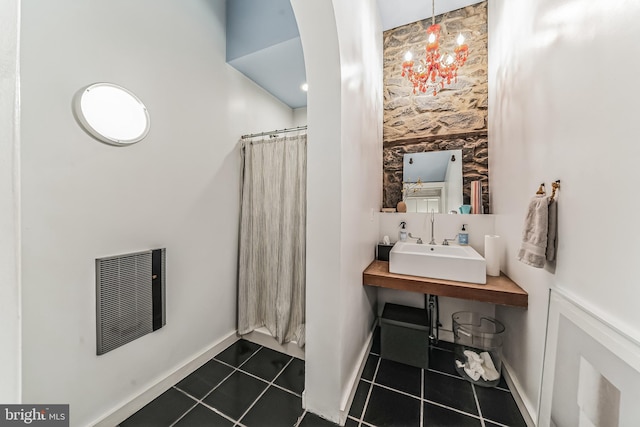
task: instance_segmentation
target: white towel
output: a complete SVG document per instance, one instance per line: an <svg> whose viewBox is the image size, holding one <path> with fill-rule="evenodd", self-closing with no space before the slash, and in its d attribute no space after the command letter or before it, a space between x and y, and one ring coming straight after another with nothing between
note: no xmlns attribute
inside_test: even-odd
<svg viewBox="0 0 640 427"><path fill-rule="evenodd" d="M483 352L479 354L469 350L464 350L464 354L467 360L464 364L457 360L456 361L457 368L463 368L465 373L474 381L478 381L481 377L485 381L494 381L500 378L500 375L497 371L489 353L487 352Z"/></svg>
<svg viewBox="0 0 640 427"><path fill-rule="evenodd" d="M551 201L548 207L548 233L547 240L546 257L547 261L555 261L556 254L557 240L557 201L553 200L555 201Z"/></svg>
<svg viewBox="0 0 640 427"><path fill-rule="evenodd" d="M483 352L479 354L483 361L484 374L483 372L482 377L485 381L494 381L500 378L500 374L497 371L489 353L487 352Z"/></svg>
<svg viewBox="0 0 640 427"><path fill-rule="evenodd" d="M526 264L534 267L541 268L545 265L548 233L548 198L545 196L536 196L531 200L525 221L521 247L517 257L521 261Z"/></svg>

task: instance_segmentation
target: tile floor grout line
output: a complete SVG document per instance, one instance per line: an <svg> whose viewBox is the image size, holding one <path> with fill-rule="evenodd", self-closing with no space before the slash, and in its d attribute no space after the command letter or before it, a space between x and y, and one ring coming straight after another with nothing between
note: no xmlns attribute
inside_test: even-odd
<svg viewBox="0 0 640 427"><path fill-rule="evenodd" d="M181 390L176 383L173 387L187 395L197 400L203 400L210 394L215 390L225 381L231 376L234 374L237 369L232 367L233 366L228 366L232 368L232 371L221 380L208 392L200 399L198 399L190 394L185 390Z"/></svg>
<svg viewBox="0 0 640 427"><path fill-rule="evenodd" d="M401 390L395 389L386 385L379 383L371 383L380 387L403 395L407 397L410 397L417 400L422 400L421 397L414 395L411 394Z"/></svg>
<svg viewBox="0 0 640 427"><path fill-rule="evenodd" d="M173 427L175 425L182 419L198 405L198 402L194 402L196 403L185 412L176 420L172 423L171 423L169 427Z"/></svg>
<svg viewBox="0 0 640 427"><path fill-rule="evenodd" d="M275 382L275 381L284 371L293 361L294 357L289 355L290 359L276 375L271 382ZM244 370L239 367L238 370L249 375L254 377L260 379L265 382L269 382L268 381L256 375ZM275 384L273 384L277 387L279 386Z"/></svg>
<svg viewBox="0 0 640 427"><path fill-rule="evenodd" d="M269 389L270 387L275 385L277 389L278 388L281 388L274 384L275 379L281 374L292 361L293 357L291 355L291 358L288 363L284 366L274 378L271 382L268 383L267 387L263 391L254 401L249 407L239 418L237 422L237 423L241 423L242 420L247 414L256 404Z"/></svg>
<svg viewBox="0 0 640 427"><path fill-rule="evenodd" d="M256 375L244 370L239 367L235 367L225 362L218 361L231 368L235 371L238 371L247 375L253 378L269 384L270 382ZM275 387L294 395L298 397L302 395L295 392L277 384L273 384ZM289 356L293 358L285 365L285 369L296 357ZM274 380L279 377L281 373L279 373Z"/></svg>
<svg viewBox="0 0 640 427"><path fill-rule="evenodd" d="M239 369L258 353L258 352L264 348L264 346L260 346L256 351L252 353L249 357L237 366L237 369Z"/></svg>
<svg viewBox="0 0 640 427"><path fill-rule="evenodd" d="M194 409L199 403L211 410L215 413L230 421L235 424L236 420L223 413L219 410L210 406L202 400L211 393L207 393L202 399L198 399L194 396L191 395L187 392L174 386L173 386L176 390L197 401L195 406L190 409L187 413ZM187 414L185 413L180 419L184 417ZM224 379L220 383L224 382ZM174 422L170 427L174 425ZM217 388L217 386L213 389ZM177 419L176 424L178 420Z"/></svg>
<svg viewBox="0 0 640 427"><path fill-rule="evenodd" d="M307 410L303 408L303 412L301 416L298 419L294 425L294 427L299 427L299 426L304 418L307 412Z"/></svg>
<svg viewBox="0 0 640 427"><path fill-rule="evenodd" d="M181 389L175 385L173 387L187 395L197 400L201 403L209 407L204 401L207 397L217 389L218 389L221 384L223 383L235 373L235 372L239 370L230 365L226 365L232 368L232 371L225 377L216 385L200 399L194 398L196 397L189 394L189 393L184 390ZM235 424L235 420L233 420L234 422Z"/></svg>
<svg viewBox="0 0 640 427"><path fill-rule="evenodd" d="M466 381L472 384L472 383L468 381L464 378L458 375L451 374L446 372L431 368L429 368L426 370L434 373L438 373L449 377L458 379ZM495 386L497 387L492 387L494 388L501 391L509 393L511 393L512 392L508 389L504 389L506 388Z"/></svg>
<svg viewBox="0 0 640 427"><path fill-rule="evenodd" d="M396 392L403 395L429 403L465 415L469 416L476 419L482 419L478 415L472 414L453 407L448 406L441 403L429 400L424 397L418 397L409 393L375 382L379 368L382 358L377 361L379 362L374 375L373 380L360 379L363 381L370 384L370 389L369 393L371 393L373 386L374 385ZM463 378L431 369L427 370L443 374L467 382ZM368 396L362 416L364 417L364 414L368 405L369 396ZM424 386L421 391L421 394L424 393ZM423 374L427 371L422 369Z"/></svg>
<svg viewBox="0 0 640 427"><path fill-rule="evenodd" d="M437 373L461 380L466 381L463 377L445 372L430 368L427 370L434 373Z"/></svg>
<svg viewBox="0 0 640 427"><path fill-rule="evenodd" d="M479 416L480 414L481 427L486 427L485 424L480 405L479 401L474 384L470 384L472 385L472 389L478 412Z"/></svg>
<svg viewBox="0 0 640 427"><path fill-rule="evenodd" d="M475 419L480 419L479 415L474 414L449 406L446 405L438 402L427 399L425 399L424 402L436 406L455 412L465 415L466 415Z"/></svg>
<svg viewBox="0 0 640 427"><path fill-rule="evenodd" d="M267 391L269 389L269 385L268 385L253 402L243 413L239 418L236 424L240 423L241 421L247 414L256 404L263 396Z"/></svg>
<svg viewBox="0 0 640 427"><path fill-rule="evenodd" d="M198 399L187 392L178 387L176 382L172 387L177 390L201 403L204 399L221 385L225 381L236 372L239 368L221 360L216 359L216 356L222 353L219 353L211 359L203 364L201 367L210 361L214 360L219 363L232 369L232 371L215 385L213 388L200 399ZM255 351L243 362L239 366L243 364L259 351L261 347L260 347ZM192 372L190 375L194 373Z"/></svg>
<svg viewBox="0 0 640 427"><path fill-rule="evenodd" d="M236 421L234 425L234 427L244 427L246 426L239 421Z"/></svg>
<svg viewBox="0 0 640 427"><path fill-rule="evenodd" d="M238 370L238 371L261 381L270 385L273 385L274 387L293 395L301 398L301 395L296 393L295 392L277 384L273 383L273 384L266 380L253 374L243 370L239 369ZM274 381L276 380L279 375L273 380Z"/></svg>
<svg viewBox="0 0 640 427"><path fill-rule="evenodd" d="M230 421L236 425L239 421L234 419L230 416L225 414L220 410L210 405L203 401L202 400L201 404L206 407L213 411L215 413Z"/></svg>
<svg viewBox="0 0 640 427"><path fill-rule="evenodd" d="M380 357L379 356L376 366L376 368L373 375L371 384L370 384L369 388L365 402L363 406L362 412L359 419L359 423L360 425L364 422L364 418L368 406L372 391L373 391L374 382L376 378L381 362L382 358Z"/></svg>
<svg viewBox="0 0 640 427"><path fill-rule="evenodd" d="M232 369L230 373L221 380L208 392L200 399L197 398L186 391L178 387L177 383L170 387L174 389L195 401L194 405L188 409L176 420L170 426L174 426L190 412L200 404L211 410L234 424L234 426L244 426L240 421L265 393L272 386L300 398L302 397L294 392L274 383L275 381L293 361L295 357L287 355L290 359L277 374L271 382L265 380L240 368L244 365L260 351L265 346L259 346L251 355L236 367L222 360L216 358L219 354L214 356L209 360L214 360L219 363ZM235 420L221 411L203 401L223 383L236 372L240 372L259 380L268 385L265 389L239 419Z"/></svg>
<svg viewBox="0 0 640 427"><path fill-rule="evenodd" d="M358 417L358 425L362 425L364 421L364 415L367 411L367 407L369 404L369 400L371 397L371 393L373 390L373 384L378 374L378 369L380 369L380 362L382 361L382 357L378 357L378 361L376 364L376 368L373 372L373 376L371 378L371 382L369 385L369 389L367 392L367 396L364 400L364 405L362 405L362 412L360 413L360 417Z"/></svg>
<svg viewBox="0 0 640 427"><path fill-rule="evenodd" d="M243 365L257 353L264 346L261 346L251 354L246 360L241 363L236 367L224 361L215 358L218 354L211 359L226 366L231 368L233 370L200 399L198 399L187 392L177 387L177 384L172 387L198 402L195 404L201 404L211 410L215 413L230 421L235 425L239 424L239 420L235 420L231 417L225 414L221 411L211 406L204 401L207 397L217 389L223 383L237 371L244 372L238 368ZM185 413L183 416L187 414Z"/></svg>
<svg viewBox="0 0 640 427"><path fill-rule="evenodd" d="M368 380L363 379L362 381L371 384L371 386L376 385L382 388L404 395L404 396L414 398L412 399L422 400L426 403L434 404L434 405L457 412L466 415L468 415L475 418L479 418L479 416L471 413L466 412L462 410L434 401L427 399L423 397L418 397L409 393L378 383L374 383Z"/></svg>
<svg viewBox="0 0 640 427"><path fill-rule="evenodd" d="M489 419L485 420L489 422L490 422L500 427L510 427L510 426L493 420Z"/></svg>
<svg viewBox="0 0 640 427"><path fill-rule="evenodd" d="M174 427L197 408L200 404L239 427L246 427L241 421L264 397L271 387L301 398L301 395L275 383L275 382L293 362L296 357L282 353L289 359L277 373L273 379L269 381L242 369L257 353L266 347L260 346L236 367L216 358L217 354L211 359L231 369L230 373L221 380L207 393L200 400L175 384L171 387L193 400L194 404L168 426ZM361 377L359 378L368 388L364 404L359 419L347 414L347 418L361 427L377 427L364 420L372 397L374 385L405 396L420 400L420 427L428 426L424 419L428 403L481 421L481 427L486 427L489 422L501 427L509 427L506 425L484 417L479 400L478 390L474 384L457 375L429 368L420 368L420 393L419 397L404 391L393 388L377 382L377 376L381 368L382 357L378 354L371 352L369 354L378 357L372 380L368 380ZM217 389L237 371L258 380L262 383L267 384L265 388L237 420L236 420L204 402L207 397ZM431 400L426 399L426 377L428 372L432 372L461 380L471 384L478 416ZM302 413L291 427L300 427L308 411L302 407ZM510 390L499 387L494 387L502 392L511 394ZM450 350L437 348L442 351L451 352Z"/></svg>

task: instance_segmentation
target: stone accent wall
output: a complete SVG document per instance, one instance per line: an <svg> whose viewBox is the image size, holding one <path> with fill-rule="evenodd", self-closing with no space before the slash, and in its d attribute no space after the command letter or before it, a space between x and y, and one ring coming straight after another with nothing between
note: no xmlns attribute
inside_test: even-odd
<svg viewBox="0 0 640 427"><path fill-rule="evenodd" d="M463 194L468 195L470 191L470 180L481 180L483 184L483 204L486 213L490 212L489 201L487 129L488 92L487 70L487 1L436 16L436 22L441 25L441 52L453 51L457 34L463 33L469 46L469 59L459 72L458 82L444 88L434 97L431 92L413 94L413 86L401 76L402 64L406 51L411 50L416 61L425 56L426 30L431 24L431 18L406 25L384 32L384 110L383 129L384 151L384 207L394 207L401 198L402 176L402 155L408 153L454 149L463 149Z"/></svg>

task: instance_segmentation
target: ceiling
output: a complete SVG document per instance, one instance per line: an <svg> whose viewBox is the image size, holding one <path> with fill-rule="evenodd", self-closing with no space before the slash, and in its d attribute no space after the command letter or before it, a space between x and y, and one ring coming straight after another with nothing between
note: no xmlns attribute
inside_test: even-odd
<svg viewBox="0 0 640 427"><path fill-rule="evenodd" d="M306 107L307 101L306 93L301 89L301 85L306 82L306 77L302 47L294 14L289 0L226 0L227 10L227 62L291 108ZM377 0L383 31L430 17L432 13L429 0ZM435 3L435 15L437 15L483 1L484 0L441 0Z"/></svg>

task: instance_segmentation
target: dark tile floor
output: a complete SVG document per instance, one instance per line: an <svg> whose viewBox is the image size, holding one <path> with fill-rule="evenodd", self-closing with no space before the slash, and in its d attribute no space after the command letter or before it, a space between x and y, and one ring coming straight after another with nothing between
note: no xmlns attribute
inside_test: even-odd
<svg viewBox="0 0 640 427"><path fill-rule="evenodd" d="M335 425L301 408L301 394L304 388L304 361L294 358L241 339L235 343L122 423L121 427L201 426L322 427ZM346 422L347 427L415 426L420 427L444 426L461 427L470 426L487 427L510 426L520 427L526 425L504 380L496 388L490 389L475 386L460 378L455 370L451 343L442 342L430 352L430 370L421 369L380 358L379 329L377 331Z"/></svg>

